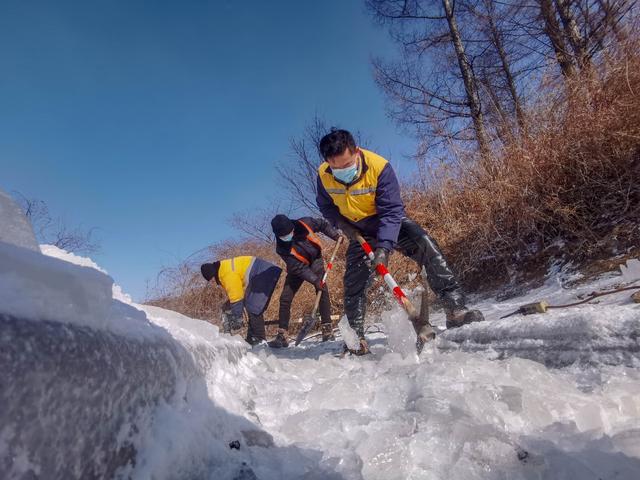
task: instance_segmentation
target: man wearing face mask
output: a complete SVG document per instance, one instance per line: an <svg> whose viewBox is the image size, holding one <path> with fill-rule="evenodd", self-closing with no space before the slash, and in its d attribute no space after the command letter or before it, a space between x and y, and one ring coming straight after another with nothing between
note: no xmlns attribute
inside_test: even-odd
<svg viewBox="0 0 640 480"><path fill-rule="evenodd" d="M364 354L369 352L364 335L366 292L372 277L372 270L380 263L387 265L389 255L394 249L411 258L419 265L431 288L438 296L444 307L447 320L447 328L455 328L470 322L483 320L482 312L466 309L463 292L436 242L416 223L406 216L397 178L389 162L375 153L358 147L349 131L333 129L323 137L319 145L320 152L325 161L318 169L317 186L317 204L324 217L341 229L350 240L346 256L346 268L344 278L344 308L349 322L361 339L360 349L353 353ZM359 232L375 249L375 260L372 266L355 237Z"/></svg>
<svg viewBox="0 0 640 480"><path fill-rule="evenodd" d="M322 283L324 272L324 263L322 257L322 245L316 233L320 232L332 239L337 241L340 235L327 221L321 218L304 217L293 221L283 214L278 214L271 221L272 228L276 238L276 250L286 264L287 274L280 299L279 320L279 328L276 338L267 344L273 348L282 348L288 346L287 333L289 325L291 305L294 297L305 280L315 286L316 292L322 291L319 307L322 332L322 341L334 340L330 314L330 302L329 293Z"/></svg>

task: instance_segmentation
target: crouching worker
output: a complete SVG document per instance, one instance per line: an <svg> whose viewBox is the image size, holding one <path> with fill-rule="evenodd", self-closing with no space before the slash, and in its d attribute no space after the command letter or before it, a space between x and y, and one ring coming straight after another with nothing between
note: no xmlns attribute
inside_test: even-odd
<svg viewBox="0 0 640 480"><path fill-rule="evenodd" d="M243 311L246 310L249 320L246 340L249 344L254 345L266 340L264 319L263 314L269 304L272 295L282 271L279 267L259 258L251 256L240 256L229 259L220 260L212 263L206 263L201 266L201 272L204 278L209 282L214 278L216 283L224 288L229 300L223 307L223 329L226 334L243 327Z"/></svg>
<svg viewBox="0 0 640 480"><path fill-rule="evenodd" d="M294 297L305 280L315 286L316 292L322 291L319 307L322 332L322 341L333 340L332 328L330 312L330 300L328 291L322 283L324 272L324 264L322 256L322 247L316 232L321 232L333 240L337 240L341 234L325 220L320 218L303 217L297 220L291 220L287 216L280 214L274 217L271 222L272 228L276 238L276 250L286 264L287 274L283 290L280 298L279 319L279 327L277 335L268 345L273 348L280 348L288 346L287 334L290 318L291 305Z"/></svg>
<svg viewBox="0 0 640 480"><path fill-rule="evenodd" d="M389 255L394 249L415 261L426 276L426 280L445 308L447 328L455 328L471 322L483 320L481 311L467 309L463 292L455 276L436 242L415 222L406 216L397 178L389 162L375 153L358 147L349 131L334 129L320 140L319 150L325 161L318 169L317 186L317 204L323 216L343 231L350 240L346 255L346 268L344 276L344 309L349 322L361 339L358 355L369 351L364 335L364 327L367 289L371 282L372 270L379 264L387 265ZM375 260L371 266L357 238L360 233L375 249ZM426 337L434 332L429 324L420 324L416 322L414 326L418 335Z"/></svg>

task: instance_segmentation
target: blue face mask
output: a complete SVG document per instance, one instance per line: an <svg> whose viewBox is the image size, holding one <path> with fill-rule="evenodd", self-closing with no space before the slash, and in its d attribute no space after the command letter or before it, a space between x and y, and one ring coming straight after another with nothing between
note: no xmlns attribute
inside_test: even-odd
<svg viewBox="0 0 640 480"><path fill-rule="evenodd" d="M284 242L289 242L292 240L293 236L293 230L291 233L285 236L279 237L280 240Z"/></svg>
<svg viewBox="0 0 640 480"><path fill-rule="evenodd" d="M352 182L356 178L358 171L358 165L357 163L352 166L340 169L332 169L332 175L338 180L344 183L348 184Z"/></svg>

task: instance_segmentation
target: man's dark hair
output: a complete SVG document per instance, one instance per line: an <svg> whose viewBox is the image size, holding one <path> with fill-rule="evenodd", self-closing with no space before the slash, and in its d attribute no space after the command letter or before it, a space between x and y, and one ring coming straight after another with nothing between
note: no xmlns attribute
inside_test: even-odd
<svg viewBox="0 0 640 480"><path fill-rule="evenodd" d="M353 136L349 131L340 129L332 128L330 132L322 138L319 144L319 150L322 157L326 159L340 155L348 148L352 153L356 148L356 144Z"/></svg>

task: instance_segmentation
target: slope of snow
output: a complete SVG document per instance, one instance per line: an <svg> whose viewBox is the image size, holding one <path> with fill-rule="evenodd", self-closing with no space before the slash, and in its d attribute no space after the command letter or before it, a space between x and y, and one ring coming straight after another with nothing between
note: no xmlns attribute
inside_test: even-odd
<svg viewBox="0 0 640 480"><path fill-rule="evenodd" d="M5 313L4 301L16 294L42 305L35 313L26 307L1 315L0 364L11 388L0 390L0 477L5 478L42 477L44 472L64 472L79 478L93 472L106 477L145 479L201 478L210 479L534 479L640 479L640 379L638 342L640 306L629 301L628 293L600 298L598 303L526 317L497 318L524 303L545 298L551 303L565 303L579 295L616 284L622 278L617 274L575 289L564 289L560 272L531 294L504 302L479 302L488 321L443 333L417 357L411 325L397 307L384 314L369 334L372 356L337 358L342 342L305 341L299 347L273 351L263 346L251 349L237 336L221 335L215 326L155 307L103 299L110 288L110 277L86 266L63 267L58 259L42 257L40 261L0 246L0 313ZM81 297L101 312L102 321L69 321L64 317L77 315ZM65 284L70 283L92 291L76 297L54 289L53 283ZM445 320L440 312L432 314L432 322L441 328ZM13 269L2 271L5 259L13 260ZM45 273L38 282L30 278ZM239 449L228 447L237 440Z"/></svg>

